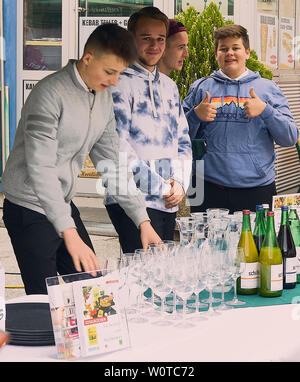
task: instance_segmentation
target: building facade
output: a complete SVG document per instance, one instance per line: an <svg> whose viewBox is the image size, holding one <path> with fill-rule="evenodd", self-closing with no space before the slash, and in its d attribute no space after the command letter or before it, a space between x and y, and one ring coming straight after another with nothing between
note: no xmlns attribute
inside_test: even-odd
<svg viewBox="0 0 300 382"><path fill-rule="evenodd" d="M129 16L138 9L150 5L157 6L170 17L193 5L200 13L212 0L11 0L0 0L1 17L0 22L1 48L1 174L13 143L15 133L22 106L31 90L40 79L64 66L70 58L80 58L86 38L96 26L106 22L115 22L122 26L126 27ZM288 99L295 119L300 127L300 0L233 0L215 1L225 19L229 19L246 27L249 31L251 47L257 52L259 59L274 73L274 79ZM276 165L277 176L276 180L278 191L282 193L295 187L300 183L300 170L298 154L295 147L286 148L276 147L277 156ZM88 157L79 179L78 192L82 194L92 194L96 192L97 175Z"/></svg>

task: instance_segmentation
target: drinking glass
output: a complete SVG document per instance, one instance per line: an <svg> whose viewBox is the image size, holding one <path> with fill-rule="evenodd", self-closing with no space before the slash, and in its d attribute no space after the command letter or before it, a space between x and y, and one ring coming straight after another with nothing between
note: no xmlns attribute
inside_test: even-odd
<svg viewBox="0 0 300 382"><path fill-rule="evenodd" d="M191 216L194 218L195 222L195 236L194 243L197 248L201 248L200 247L206 239L207 235L208 226L207 221L207 215L208 214L199 212L197 213L191 213Z"/></svg>
<svg viewBox="0 0 300 382"><path fill-rule="evenodd" d="M159 260L152 264L153 269L152 270L153 280L151 285L155 294L160 297L161 302L160 313L160 320L155 322L156 325L169 325L169 322L166 320L165 301L166 296L171 292L171 288L169 284L166 280L166 276L168 264L168 259L166 254Z"/></svg>
<svg viewBox="0 0 300 382"><path fill-rule="evenodd" d="M197 320L202 319L204 318L203 314L198 314L201 313L200 309L203 308L207 309L208 305L209 304L202 303L200 302L199 297L200 292L201 292L205 289L204 276L203 256L202 253L204 246L204 245L199 249L195 249L196 280L194 288L195 299L195 303L192 303L188 304L188 308L195 308L195 316L197 317L192 317L192 319L196 318Z"/></svg>
<svg viewBox="0 0 300 382"><path fill-rule="evenodd" d="M193 245L194 240L195 226L195 219L192 217L179 217L175 219L177 223L179 228L180 238L180 245L183 246L189 245Z"/></svg>
<svg viewBox="0 0 300 382"><path fill-rule="evenodd" d="M243 272L245 268L246 262L246 258L245 253L243 248L239 247L235 248L230 248L229 251L229 255L228 259L230 268L231 276L234 281L234 295L233 300L229 301L225 303L231 306L238 306L243 305L246 303L245 302L238 299L237 294L237 281L238 277L240 277Z"/></svg>
<svg viewBox="0 0 300 382"><path fill-rule="evenodd" d="M213 247L206 242L204 245L205 247L203 251L203 277L205 288L209 293L209 298L203 301L208 302L208 310L206 315L210 316L214 316L218 314L213 307L213 288L217 286L219 282L218 271L218 267L220 266L219 261L219 256L216 255L216 252Z"/></svg>
<svg viewBox="0 0 300 382"><path fill-rule="evenodd" d="M128 256L129 260L128 277L127 275L128 284L130 291L130 293L134 293L136 298L136 302L135 311L131 312L134 315L128 319L132 321L138 323L143 323L148 321L143 315L143 306L141 302L142 294L144 290L144 286L141 280L142 265L142 261L140 255L135 253L133 256Z"/></svg>
<svg viewBox="0 0 300 382"><path fill-rule="evenodd" d="M213 218L218 218L227 216L229 213L229 209L223 208L208 208L207 210L206 208L207 218L209 220Z"/></svg>
<svg viewBox="0 0 300 382"><path fill-rule="evenodd" d="M180 323L175 326L186 327L194 326L190 321L186 320L187 310L187 301L188 297L192 295L197 281L197 277L195 259L194 252L187 247L187 248L181 250L180 256L177 256L176 263L175 273L174 275L175 279L174 281L176 294L183 300L182 319Z"/></svg>

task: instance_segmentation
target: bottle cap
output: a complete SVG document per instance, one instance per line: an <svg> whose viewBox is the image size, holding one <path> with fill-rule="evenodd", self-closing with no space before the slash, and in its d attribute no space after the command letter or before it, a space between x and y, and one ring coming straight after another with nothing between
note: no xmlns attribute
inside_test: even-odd
<svg viewBox="0 0 300 382"><path fill-rule="evenodd" d="M263 208L263 206L261 205L256 205L256 210L262 210Z"/></svg>
<svg viewBox="0 0 300 382"><path fill-rule="evenodd" d="M267 216L274 216L274 212L272 211L267 211Z"/></svg>
<svg viewBox="0 0 300 382"><path fill-rule="evenodd" d="M245 210L247 209L243 210L243 215L249 215L250 214L250 210Z"/></svg>
<svg viewBox="0 0 300 382"><path fill-rule="evenodd" d="M282 206L281 209L283 211L287 211L288 210L288 206Z"/></svg>
<svg viewBox="0 0 300 382"><path fill-rule="evenodd" d="M264 208L269 208L269 204L262 204L263 208L266 209Z"/></svg>

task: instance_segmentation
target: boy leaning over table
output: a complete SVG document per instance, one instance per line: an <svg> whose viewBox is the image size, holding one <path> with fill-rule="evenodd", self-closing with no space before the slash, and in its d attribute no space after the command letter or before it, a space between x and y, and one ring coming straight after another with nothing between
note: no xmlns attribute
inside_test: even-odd
<svg viewBox="0 0 300 382"><path fill-rule="evenodd" d="M221 69L214 72L208 77L202 78L192 84L184 101L183 106L189 125L189 133L191 138L205 139L207 145L204 157L204 201L202 205L190 207L192 211L204 211L208 208L228 208L231 212L246 209L255 210L257 204L268 203L272 206L272 196L276 194L274 165L275 159L274 142L282 146L294 146L299 134L297 126L291 114L287 100L277 85L272 81L261 77L259 73L247 69L246 61L250 56L249 36L246 29L239 25L226 25L215 31L215 55Z"/></svg>
<svg viewBox="0 0 300 382"><path fill-rule="evenodd" d="M31 92L23 108L13 147L7 162L2 180L3 192L5 196L3 211L3 219L9 234L27 294L47 294L45 279L58 274L70 274L83 271L91 271L99 269L99 264L90 239L72 199L76 191L76 179L88 154L97 170L103 161L109 161L114 165L105 173L106 184L117 191L114 196L139 229L143 246L161 241L159 237L151 226L143 198L135 192L124 194L118 185L118 179L123 172L127 173L127 167L123 169L119 159L119 147L110 86L117 85L119 74L136 59L136 48L131 34L123 28L113 24L106 24L98 27L90 36L85 46L83 55L79 61L71 60L64 68L40 81Z"/></svg>

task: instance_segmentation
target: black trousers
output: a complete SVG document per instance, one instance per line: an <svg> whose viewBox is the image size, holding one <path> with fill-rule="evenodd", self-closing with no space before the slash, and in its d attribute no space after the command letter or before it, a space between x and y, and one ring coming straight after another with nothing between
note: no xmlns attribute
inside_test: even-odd
<svg viewBox="0 0 300 382"><path fill-rule="evenodd" d="M140 237L140 231L133 222L126 214L124 210L117 204L106 205L107 211L119 237L120 245L123 253L133 253L137 249L142 249L142 243ZM151 221L151 225L162 240L173 240L174 236L175 223L176 213L170 213L149 208L147 208L147 212Z"/></svg>
<svg viewBox="0 0 300 382"><path fill-rule="evenodd" d="M26 294L47 294L45 279L52 276L77 273L71 257L65 246L64 241L57 233L53 226L49 221L46 216L30 209L14 204L5 199L3 207L3 220L9 234L25 288ZM79 211L71 201L72 215L75 222L78 233L82 240L94 251L92 243L80 217Z"/></svg>
<svg viewBox="0 0 300 382"><path fill-rule="evenodd" d="M272 199L273 195L276 195L276 189L275 182L265 186L249 188L235 188L219 186L205 181L204 184L204 200L202 204L198 206L191 206L191 212L203 212L209 208L228 208L231 214L235 211L240 211L244 209L248 209L255 212L256 210L256 205L268 203L270 208L272 207Z"/></svg>

